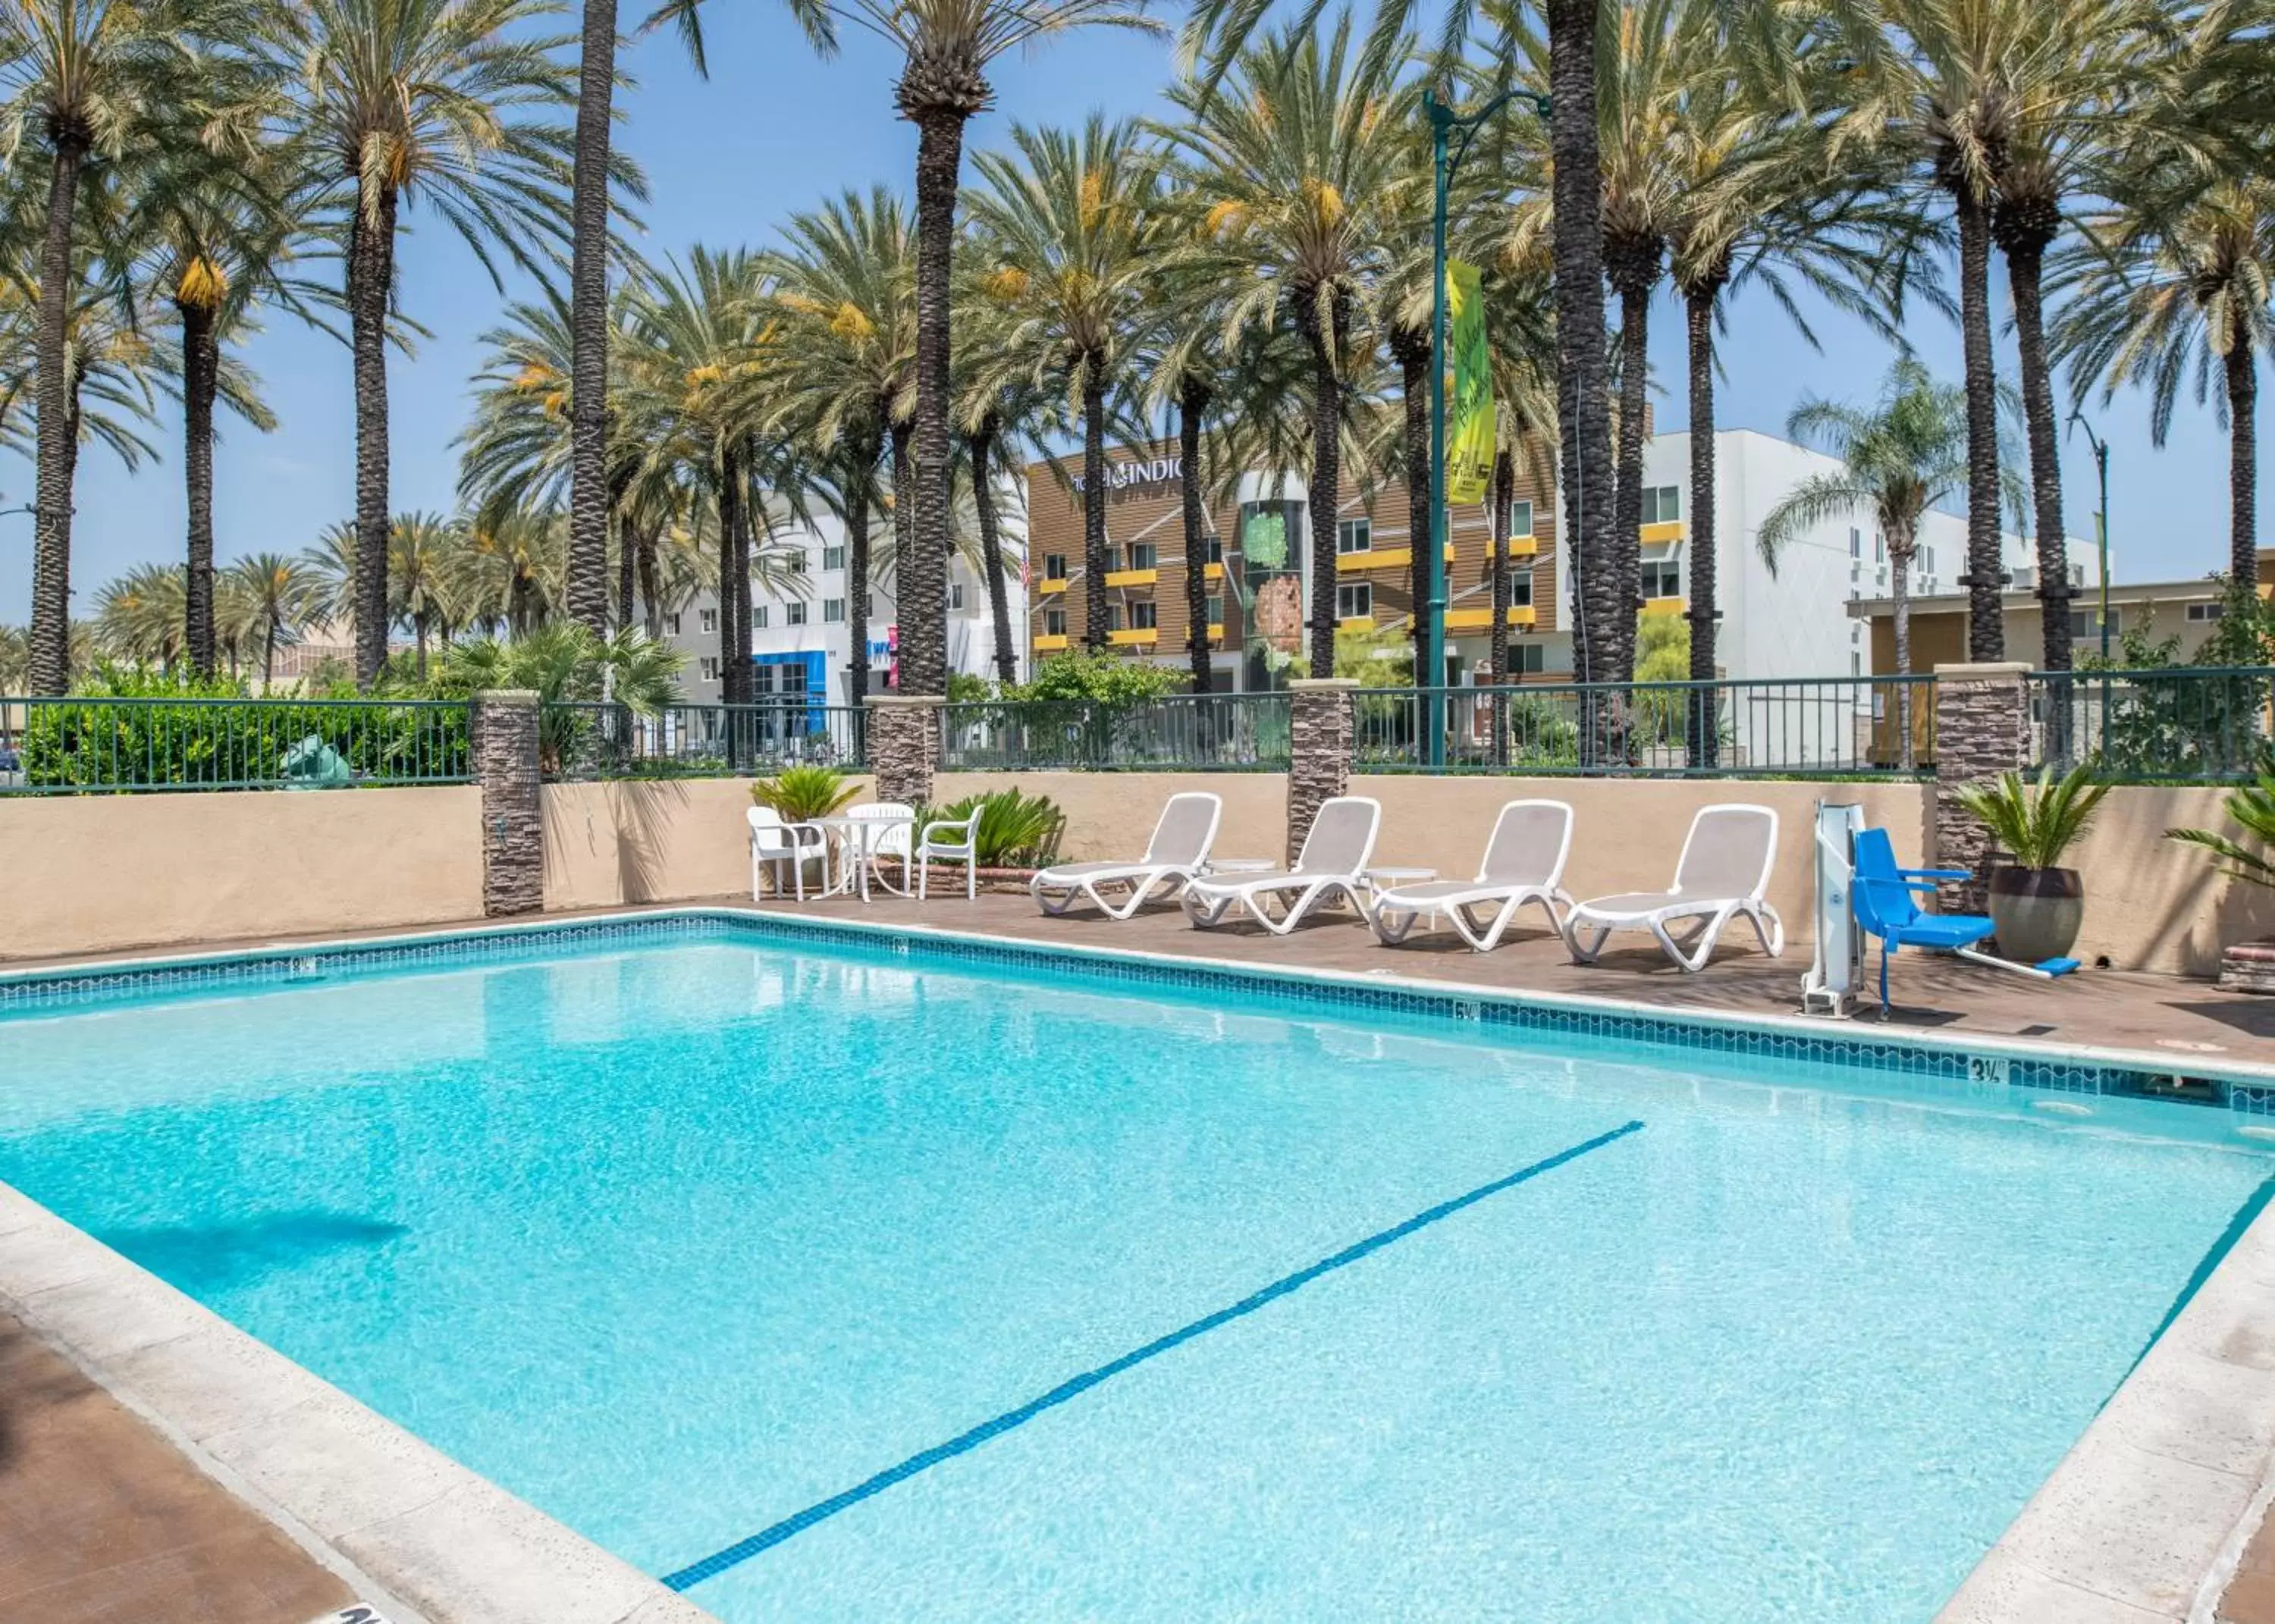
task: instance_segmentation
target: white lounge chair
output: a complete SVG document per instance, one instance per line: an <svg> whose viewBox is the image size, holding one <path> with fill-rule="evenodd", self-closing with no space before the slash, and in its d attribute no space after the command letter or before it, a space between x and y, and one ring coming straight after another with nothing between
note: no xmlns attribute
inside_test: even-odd
<svg viewBox="0 0 2275 1624"><path fill-rule="evenodd" d="M1475 880L1443 880L1398 887L1376 894L1369 916L1378 938L1387 945L1400 944L1425 916L1442 911L1461 938L1476 952L1492 951L1520 909L1534 903L1544 908L1552 928L1561 936L1564 922L1559 908L1570 909L1573 901L1560 886L1571 842L1573 812L1568 804L1546 798L1508 801L1500 810Z"/></svg>
<svg viewBox="0 0 2275 1624"><path fill-rule="evenodd" d="M1742 915L1751 923L1765 952L1780 956L1784 943L1782 922L1765 895L1776 857L1779 821L1776 811L1761 805L1726 804L1704 806L1696 813L1679 857L1674 884L1667 892L1621 894L1583 901L1571 910L1565 925L1564 940L1575 962L1593 963L1612 932L1623 929L1648 929L1682 971L1701 971L1729 919ZM1670 927L1689 925L1679 938Z"/></svg>
<svg viewBox="0 0 2275 1624"><path fill-rule="evenodd" d="M1044 913L1059 917L1085 896L1110 919L1127 920L1160 887L1160 896L1170 897L1204 872L1221 820L1222 798L1211 792L1181 792L1168 798L1143 856L1135 861L1115 859L1058 865L1037 873L1031 882L1031 895ZM1128 896L1118 903L1108 900L1106 891L1127 887Z"/></svg>
<svg viewBox="0 0 2275 1624"><path fill-rule="evenodd" d="M762 900L764 871L770 866L774 871L774 892L778 897L782 892L782 871L786 865L792 875L797 900L805 901L805 865L810 857L820 857L826 865L826 847L820 830L785 823L775 808L754 805L748 810L753 901Z"/></svg>
<svg viewBox="0 0 2275 1624"><path fill-rule="evenodd" d="M1328 799L1319 808L1293 869L1198 879L1186 887L1180 903L1196 928L1219 925L1235 906L1241 906L1274 934L1287 935L1312 908L1340 890L1364 912L1367 870L1381 821L1379 803L1369 797L1343 797ZM1279 896L1282 910L1277 918L1266 907L1264 898Z"/></svg>

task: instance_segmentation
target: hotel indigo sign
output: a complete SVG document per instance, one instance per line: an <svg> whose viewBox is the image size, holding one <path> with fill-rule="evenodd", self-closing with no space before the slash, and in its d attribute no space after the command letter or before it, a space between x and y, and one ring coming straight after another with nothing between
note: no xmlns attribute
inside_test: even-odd
<svg viewBox="0 0 2275 1624"><path fill-rule="evenodd" d="M1108 463L1105 470L1104 482L1108 490L1116 491L1145 485L1178 481L1182 474L1182 456L1170 456L1148 459ZM1085 490L1086 475L1077 474L1071 479L1072 488L1078 494Z"/></svg>

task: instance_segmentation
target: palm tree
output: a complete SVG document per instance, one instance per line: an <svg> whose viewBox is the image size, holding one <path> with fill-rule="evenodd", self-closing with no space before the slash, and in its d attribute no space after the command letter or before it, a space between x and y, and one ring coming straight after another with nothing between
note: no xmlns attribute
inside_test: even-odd
<svg viewBox="0 0 2275 1624"><path fill-rule="evenodd" d="M976 234L972 250L984 268L976 283L989 308L973 389L986 394L1015 381L1064 391L1067 415L1081 422L1084 445L1085 641L1094 652L1107 646L1107 427L1109 394L1122 387L1146 314L1153 268L1161 249L1159 155L1141 140L1138 126L1093 116L1080 134L1013 125L1013 153L984 154L976 161L980 183L966 206Z"/></svg>
<svg viewBox="0 0 2275 1624"><path fill-rule="evenodd" d="M1390 257L1385 223L1413 216L1405 195L1417 182L1404 133L1417 93L1391 72L1353 58L1350 15L1344 11L1326 40L1307 30L1281 34L1241 56L1229 84L1213 93L1190 83L1172 88L1169 97L1188 117L1168 130L1180 179L1206 208L1206 234L1185 250L1196 274L1217 274L1228 290L1222 328L1228 349L1250 331L1290 323L1310 357L1311 453L1307 470L1311 576L1309 651L1313 671L1332 671L1335 623L1337 512L1348 379L1372 359L1372 282Z"/></svg>
<svg viewBox="0 0 2275 1624"><path fill-rule="evenodd" d="M125 156L146 132L153 109L193 106L193 60L201 25L245 26L246 19L214 0L194 6L174 0L10 0L0 11L0 158L12 157L27 138L47 149L48 178L36 279L36 506L29 687L42 695L64 692L70 676L69 571L77 424L70 402L67 351L79 283L78 214L83 178L90 170Z"/></svg>
<svg viewBox="0 0 2275 1624"><path fill-rule="evenodd" d="M1917 361L1906 358L1891 367L1878 402L1869 409L1810 397L1788 418L1788 433L1798 440L1815 442L1846 465L1840 471L1818 473L1802 481L1765 515L1757 539L1760 556L1773 573L1783 549L1818 524L1869 508L1887 544L1893 580L1895 675L1910 676L1908 585L1923 514L1967 487L1971 470L1969 404L1964 389L1936 381ZM1914 765L1909 683L1895 684L1901 767Z"/></svg>
<svg viewBox="0 0 2275 1624"><path fill-rule="evenodd" d="M96 631L102 645L110 653L143 664L172 667L182 654L185 619L183 608L185 588L183 570L178 566L147 564L137 566L105 584L96 596Z"/></svg>
<svg viewBox="0 0 2275 1624"><path fill-rule="evenodd" d="M424 202L465 241L496 282L495 249L532 272L558 252L570 179L569 134L559 116L573 95L556 54L566 41L533 32L552 9L550 0L306 0L289 13L291 47L300 58L301 94L293 105L306 139L326 157L346 216L344 226L356 401L356 665L360 685L376 682L386 660L389 456L385 344L395 279L395 240L401 211Z"/></svg>
<svg viewBox="0 0 2275 1624"><path fill-rule="evenodd" d="M859 705L870 688L867 613L875 549L870 528L884 498L878 472L895 425L911 421L914 408L917 241L905 208L889 189L879 185L865 195L852 192L792 218L785 230L787 246L771 260L781 328L774 426L812 446L829 449L815 469L823 499L843 525L848 545L849 700ZM900 600L903 626L910 624L906 598Z"/></svg>
<svg viewBox="0 0 2275 1624"><path fill-rule="evenodd" d="M251 629L261 637L262 684L265 691L273 681L275 652L281 643L298 641L300 629L316 614L323 582L306 560L264 551L241 557L230 565L226 578L243 597L248 610Z"/></svg>
<svg viewBox="0 0 2275 1624"><path fill-rule="evenodd" d="M2142 384L2150 390L2152 442L2164 446L2181 388L2193 373L2196 398L2205 400L2215 371L2223 381L2220 405L2230 435L2231 532L2228 571L2231 581L2256 585L2256 399L2258 357L2275 351L2270 301L2275 295L2275 188L2262 169L2206 171L2172 154L2112 186L2112 206L2082 221L2082 241L2058 255L2052 281L2067 297L2053 337L2080 397L2098 381L2105 404L2122 384Z"/></svg>
<svg viewBox="0 0 2275 1624"><path fill-rule="evenodd" d="M951 495L951 266L964 125L993 100L986 72L995 59L1009 50L1084 26L1109 26L1155 31L1160 26L1145 15L1145 0L842 0L838 12L873 31L903 50L905 66L896 87L896 107L919 132L916 180L916 339L911 440L913 543L901 561L896 593L900 608L903 690L914 694L941 695L946 690L945 603Z"/></svg>

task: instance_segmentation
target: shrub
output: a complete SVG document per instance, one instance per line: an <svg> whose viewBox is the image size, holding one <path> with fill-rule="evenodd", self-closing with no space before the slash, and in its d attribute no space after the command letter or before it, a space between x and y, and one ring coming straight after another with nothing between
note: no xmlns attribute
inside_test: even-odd
<svg viewBox="0 0 2275 1624"><path fill-rule="evenodd" d="M1955 794L1961 804L1982 822L2018 865L2033 870L2059 867L2063 852L2086 828L2110 786L2092 782L2092 763L2082 763L2056 781L2050 767L2042 768L2035 781L2026 781L2019 772L2009 771L1989 782L1960 786Z"/></svg>
<svg viewBox="0 0 2275 1624"><path fill-rule="evenodd" d="M772 777L754 782L751 795L757 804L771 807L787 822L799 822L835 814L857 797L860 786L849 781L846 774L835 767L816 765L801 765L784 768Z"/></svg>
<svg viewBox="0 0 2275 1624"><path fill-rule="evenodd" d="M1038 666L1030 683L1006 687L1002 698L1014 700L1087 700L1118 706L1154 701L1183 690L1186 675L1166 667L1125 659L1118 655L1072 650L1049 656Z"/></svg>
<svg viewBox="0 0 2275 1624"><path fill-rule="evenodd" d="M2211 854L2216 869L2251 883L2275 888L2275 746L2263 747L2252 782L2232 789L2223 800L2228 816L2259 843L2256 851L2225 834L2200 829L2168 829L2165 837L2200 847Z"/></svg>
<svg viewBox="0 0 2275 1624"><path fill-rule="evenodd" d="M965 797L946 806L926 809L920 816L919 827L936 822L960 821L978 811L981 817L976 830L977 859L981 867L1045 866L1054 857L1064 824L1064 814L1047 796L1025 796L1014 787Z"/></svg>

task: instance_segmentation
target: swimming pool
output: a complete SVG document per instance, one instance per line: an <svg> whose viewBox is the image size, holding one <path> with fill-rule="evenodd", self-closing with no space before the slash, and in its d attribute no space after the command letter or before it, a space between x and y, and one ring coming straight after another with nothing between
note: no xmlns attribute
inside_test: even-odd
<svg viewBox="0 0 2275 1624"><path fill-rule="evenodd" d="M2275 1168L2215 1111L2097 1097L2083 1118L1922 1077L1290 1001L1250 986L1134 986L1093 973L689 925L671 933L266 986L220 986L0 1017L0 1176L404 1425L728 1619L1136 1619L1899 1620L1930 1616L2090 1419Z"/></svg>

